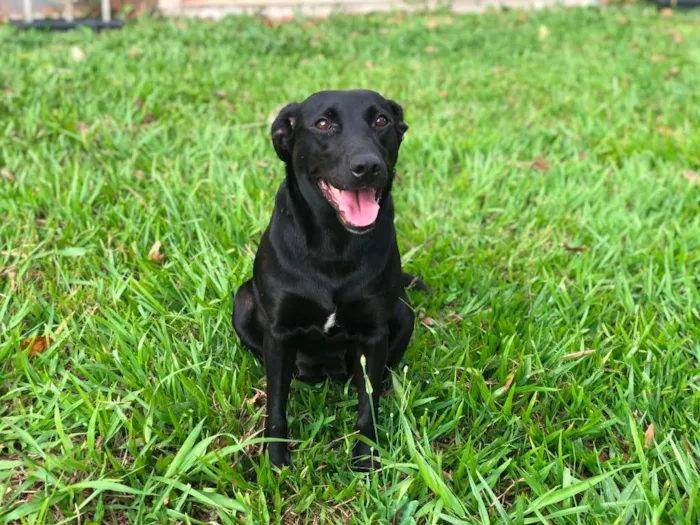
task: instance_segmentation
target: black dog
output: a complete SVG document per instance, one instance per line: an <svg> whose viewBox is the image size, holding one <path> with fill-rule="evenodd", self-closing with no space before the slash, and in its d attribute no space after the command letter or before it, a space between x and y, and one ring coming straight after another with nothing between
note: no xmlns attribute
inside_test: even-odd
<svg viewBox="0 0 700 525"><path fill-rule="evenodd" d="M405 289L415 281L411 275L402 272L394 225L394 206L390 193L400 145L406 129L401 106L371 91L327 91L314 94L303 102L286 105L272 125L272 141L278 157L286 164L286 176L277 193L273 214L255 257L253 278L244 283L235 295L233 325L242 342L264 361L267 378L267 437L287 439L286 405L292 376L313 382L328 377L345 380L353 374L359 397L357 431L376 443L372 409L377 406L386 368L399 364L413 331L414 318ZM291 462L286 442L271 442L268 447L271 462L278 467ZM359 469L372 468L371 447L359 441L352 452ZM364 379L363 364L372 388L371 399Z"/></svg>

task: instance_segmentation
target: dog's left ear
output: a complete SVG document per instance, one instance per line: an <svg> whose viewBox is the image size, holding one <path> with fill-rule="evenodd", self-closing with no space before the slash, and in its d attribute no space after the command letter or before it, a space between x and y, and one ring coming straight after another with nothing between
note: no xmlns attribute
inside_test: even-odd
<svg viewBox="0 0 700 525"><path fill-rule="evenodd" d="M297 122L298 103L291 103L281 110L281 111L274 121L271 127L271 134L273 145L278 156L283 162L287 163L291 162L293 147L294 132Z"/></svg>
<svg viewBox="0 0 700 525"><path fill-rule="evenodd" d="M405 133L408 129L408 125L404 122L404 114L402 106L393 100L388 100L389 104L392 110L396 124L397 133L398 135L399 143L401 142Z"/></svg>

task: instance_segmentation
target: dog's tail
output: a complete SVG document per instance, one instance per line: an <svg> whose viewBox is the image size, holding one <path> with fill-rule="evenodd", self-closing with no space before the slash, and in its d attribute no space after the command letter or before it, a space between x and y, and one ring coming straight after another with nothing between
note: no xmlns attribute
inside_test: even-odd
<svg viewBox="0 0 700 525"><path fill-rule="evenodd" d="M402 281L403 287L407 290L414 289L418 291L425 292L429 292L429 287L419 278L411 274L406 272L402 272Z"/></svg>

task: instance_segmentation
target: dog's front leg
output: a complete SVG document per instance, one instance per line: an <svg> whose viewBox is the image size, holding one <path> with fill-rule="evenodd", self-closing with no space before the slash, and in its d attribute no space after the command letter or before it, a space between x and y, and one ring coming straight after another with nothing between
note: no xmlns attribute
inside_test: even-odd
<svg viewBox="0 0 700 525"><path fill-rule="evenodd" d="M275 338L268 332L264 337L263 348L263 355L265 364L267 383L267 406L266 437L283 439L287 439L287 425L286 408L296 355L296 351ZM270 442L268 446L269 458L273 465L280 467L292 463L287 443L283 442Z"/></svg>
<svg viewBox="0 0 700 525"><path fill-rule="evenodd" d="M354 373L355 382L358 393L358 418L356 428L360 434L377 443L375 420L378 414L382 378L387 361L388 347L388 341L385 336L378 343L366 348L366 351L358 350L355 362ZM353 448L353 461L357 470L369 470L377 466L371 456L373 448L359 440ZM365 363L364 371L362 365L363 355Z"/></svg>

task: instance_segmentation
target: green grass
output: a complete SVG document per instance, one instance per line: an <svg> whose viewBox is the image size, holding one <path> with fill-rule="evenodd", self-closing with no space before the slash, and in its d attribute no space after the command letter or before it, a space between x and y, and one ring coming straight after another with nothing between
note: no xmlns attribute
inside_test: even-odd
<svg viewBox="0 0 700 525"><path fill-rule="evenodd" d="M233 18L217 23L144 19L120 32L41 35L0 27L0 428L0 523L229 523L279 521L286 523L697 523L700 519L700 184L700 19L696 12L662 18L652 9L550 11L469 16L375 16L267 26L257 19ZM276 476L261 450L263 371L231 334L231 292L251 274L253 252L268 219L283 171L268 140L269 120L281 106L323 88L369 87L403 103L410 128L402 150L396 189L398 235L406 267L430 284L432 293L411 295L421 321L379 416L382 471L363 477L350 470L356 397L350 385L293 386L289 409L294 465ZM50 336L54 343L35 356L21 346L31 336ZM164 262L149 261L149 249L160 240ZM74 45L85 53L82 62L72 59Z"/></svg>

